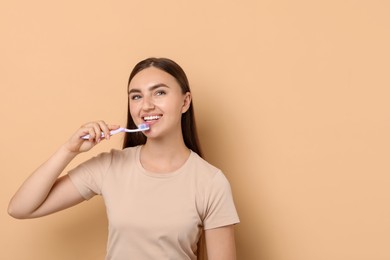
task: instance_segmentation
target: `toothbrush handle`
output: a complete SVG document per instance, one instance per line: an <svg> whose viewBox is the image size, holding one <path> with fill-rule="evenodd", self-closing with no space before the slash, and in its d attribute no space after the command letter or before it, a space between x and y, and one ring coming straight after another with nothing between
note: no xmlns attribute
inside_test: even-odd
<svg viewBox="0 0 390 260"><path fill-rule="evenodd" d="M110 136L114 135L118 133L123 132L124 129L123 128L119 128L115 130L111 130L110 132ZM81 137L81 138L85 140L88 140L90 137L90 135L88 134ZM101 137L103 138L105 137L104 133L101 133Z"/></svg>

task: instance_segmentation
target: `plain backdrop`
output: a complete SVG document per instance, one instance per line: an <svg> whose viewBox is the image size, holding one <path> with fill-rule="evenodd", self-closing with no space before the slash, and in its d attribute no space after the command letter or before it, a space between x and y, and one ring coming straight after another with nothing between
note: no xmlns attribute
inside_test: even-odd
<svg viewBox="0 0 390 260"><path fill-rule="evenodd" d="M313 1L297 0L189 1L185 0L147 1L81 1L15 0L0 3L0 158L1 162L0 193L0 259L13 260L37 259L41 260L104 259L107 235L107 222L102 198L98 197L65 211L41 219L15 220L7 215L8 201L25 178L48 157L83 123L99 119L123 125L126 119L126 84L131 69L140 60L151 56L171 58L179 63L187 73L191 84L200 136L206 159L223 170L230 182L241 221L236 227L238 260L390 260L390 176L389 151L390 109L390 2L382 0L326 0ZM119 135L73 160L69 169L96 154L115 148L120 149L123 136Z"/></svg>

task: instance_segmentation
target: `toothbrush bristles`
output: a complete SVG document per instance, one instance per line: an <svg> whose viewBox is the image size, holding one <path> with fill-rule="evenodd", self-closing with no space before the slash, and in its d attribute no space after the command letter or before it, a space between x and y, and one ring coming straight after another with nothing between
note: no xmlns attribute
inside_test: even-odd
<svg viewBox="0 0 390 260"><path fill-rule="evenodd" d="M138 124L138 129L144 130L148 130L149 129L149 125L147 124L140 124L139 126Z"/></svg>

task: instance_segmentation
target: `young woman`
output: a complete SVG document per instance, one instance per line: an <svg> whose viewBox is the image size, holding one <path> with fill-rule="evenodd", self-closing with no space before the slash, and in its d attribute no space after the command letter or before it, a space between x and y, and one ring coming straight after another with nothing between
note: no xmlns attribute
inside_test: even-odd
<svg viewBox="0 0 390 260"><path fill-rule="evenodd" d="M128 87L128 119L127 128L135 128L141 124L148 124L150 129L140 133L127 133L124 142L124 149L103 153L81 164L64 176L59 177L64 169L75 156L88 151L104 139L110 140L109 132L120 127L100 121L91 122L84 125L25 181L11 200L9 206L9 214L16 218L34 218L47 215L75 205L96 195L103 196L106 206L109 224L109 234L106 259L115 260L142 259L197 259L200 255L198 246L200 238L204 237L209 260L225 260L236 259L233 225L239 222L233 200L229 183L220 170L203 160L197 138L191 94L187 78L180 66L171 60L163 58L149 58L137 64L130 75ZM89 139L85 140L80 137L89 134Z"/></svg>

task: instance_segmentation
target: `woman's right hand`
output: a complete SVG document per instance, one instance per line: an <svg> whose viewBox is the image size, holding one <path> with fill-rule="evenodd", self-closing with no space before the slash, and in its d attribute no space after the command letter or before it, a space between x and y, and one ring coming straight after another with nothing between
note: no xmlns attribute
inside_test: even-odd
<svg viewBox="0 0 390 260"><path fill-rule="evenodd" d="M108 140L110 139L110 131L117 129L121 126L117 125L109 125L102 121L96 121L87 123L79 128L71 137L65 144L65 148L72 153L80 153L88 151L101 141L105 139ZM89 135L89 139L83 139L81 138L86 135ZM102 138L102 132L105 135Z"/></svg>

